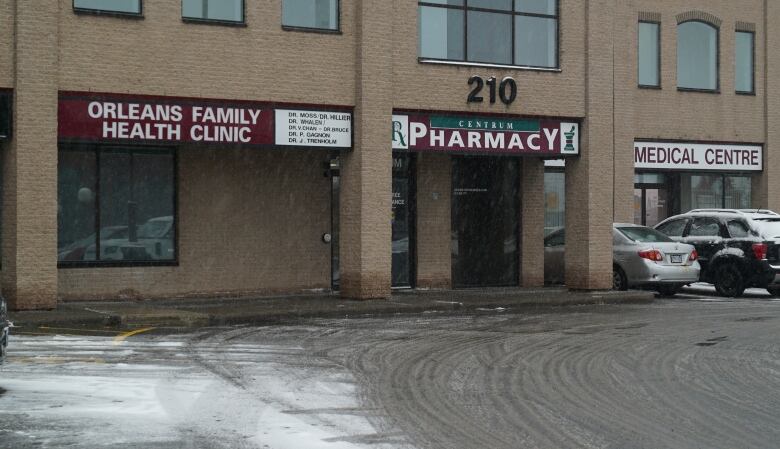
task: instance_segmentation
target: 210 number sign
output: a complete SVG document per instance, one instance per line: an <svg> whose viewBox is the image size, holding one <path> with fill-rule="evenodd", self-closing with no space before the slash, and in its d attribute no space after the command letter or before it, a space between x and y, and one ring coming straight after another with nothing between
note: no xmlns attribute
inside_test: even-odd
<svg viewBox="0 0 780 449"><path fill-rule="evenodd" d="M489 78L485 81L482 77L475 75L468 79L468 86L476 85L467 97L467 103L482 103L484 100L480 94L486 83L489 89L489 102L492 104L496 103L497 92L502 103L508 105L514 102L517 96L517 86L515 80L509 76L502 79L497 88L497 80L494 76Z"/></svg>

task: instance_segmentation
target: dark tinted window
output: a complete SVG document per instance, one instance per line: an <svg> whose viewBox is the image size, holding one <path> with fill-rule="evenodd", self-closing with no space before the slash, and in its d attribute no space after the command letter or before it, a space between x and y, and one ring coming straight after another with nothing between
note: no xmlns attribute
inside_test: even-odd
<svg viewBox="0 0 780 449"><path fill-rule="evenodd" d="M652 242L673 242L670 238L660 232L650 228L644 227L622 227L617 229L632 241L647 243Z"/></svg>
<svg viewBox="0 0 780 449"><path fill-rule="evenodd" d="M565 244L565 234L563 230L562 230L551 233L545 240L545 246L548 247L561 246Z"/></svg>
<svg viewBox="0 0 780 449"><path fill-rule="evenodd" d="M680 219L663 223L655 229L668 236L673 237L682 237L685 228L687 223L687 219Z"/></svg>
<svg viewBox="0 0 780 449"><path fill-rule="evenodd" d="M702 217L703 218L694 218L688 235L693 237L698 236L721 236L720 225L718 219Z"/></svg>
<svg viewBox="0 0 780 449"><path fill-rule="evenodd" d="M732 220L728 222L728 227L729 233L732 238L738 238L747 237L749 234L749 229L747 225L743 222L739 220Z"/></svg>
<svg viewBox="0 0 780 449"><path fill-rule="evenodd" d="M146 261L173 261L175 257L175 237L174 204L175 193L173 152L161 150L152 152L88 150L84 151L61 151L59 156L58 203L59 219L58 260L62 262L102 261L116 263Z"/></svg>

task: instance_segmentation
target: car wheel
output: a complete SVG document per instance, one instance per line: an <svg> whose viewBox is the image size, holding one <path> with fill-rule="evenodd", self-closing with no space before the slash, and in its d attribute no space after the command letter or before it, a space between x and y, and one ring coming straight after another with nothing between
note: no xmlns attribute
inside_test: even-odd
<svg viewBox="0 0 780 449"><path fill-rule="evenodd" d="M716 272L716 277L714 285L718 293L723 296L730 297L741 297L746 287L744 282L744 278L738 266L733 263L728 263L719 267Z"/></svg>
<svg viewBox="0 0 780 449"><path fill-rule="evenodd" d="M663 286L659 286L658 290L657 290L660 295L663 296L667 297L671 297L675 295L679 292L680 288L679 286L673 285L661 285Z"/></svg>
<svg viewBox="0 0 780 449"><path fill-rule="evenodd" d="M613 266L613 290L619 290L623 291L628 289L628 285L626 276L622 269L618 266Z"/></svg>
<svg viewBox="0 0 780 449"><path fill-rule="evenodd" d="M780 297L780 288L767 288L767 291L774 297Z"/></svg>

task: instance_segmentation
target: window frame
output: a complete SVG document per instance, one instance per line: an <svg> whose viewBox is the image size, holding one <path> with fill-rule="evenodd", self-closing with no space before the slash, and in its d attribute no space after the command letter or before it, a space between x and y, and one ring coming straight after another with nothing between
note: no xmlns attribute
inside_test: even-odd
<svg viewBox="0 0 780 449"><path fill-rule="evenodd" d="M692 19L679 22L677 25L677 42L676 49L678 61L676 74L677 90L681 92L693 92L704 93L721 94L721 89L720 70L721 56L720 27L710 22L699 19ZM715 30L716 43L715 66L716 84L714 89L699 88L681 87L679 85L679 31L679 26L693 22L701 23Z"/></svg>
<svg viewBox="0 0 780 449"><path fill-rule="evenodd" d="M161 145L120 145L88 144L60 144L58 148L58 155L63 152L92 152L95 156L94 172L95 176L94 209L95 216L94 221L96 256L99 257L100 251L100 235L101 223L100 192L101 188L100 177L100 165L101 153L160 154L166 154L172 156L173 174L173 212L173 258L169 260L135 261L118 261L114 260L108 261L95 260L85 261L57 261L57 269L90 268L143 267L164 267L179 266L179 238L179 207L178 200L179 188L178 151L176 147Z"/></svg>
<svg viewBox="0 0 780 449"><path fill-rule="evenodd" d="M756 96L756 31L735 30L735 51L734 55L735 59L735 83L736 85L736 37L739 33L750 34L752 39L751 44L751 91L741 91L737 89L735 85L735 93L738 95Z"/></svg>
<svg viewBox="0 0 780 449"><path fill-rule="evenodd" d="M511 0L512 6L510 11L479 7L468 7L469 0L463 0L463 6L434 3L423 0L417 0L418 20L419 25L419 7L433 7L463 11L463 60L425 57L419 55L419 41L420 37L418 34L418 63L423 63L495 68L528 70L561 73L560 47L561 29L561 15L560 0L555 0L555 15L520 12L515 11L515 0ZM507 64L473 61L468 60L468 11L506 14L511 17L511 48L510 53L514 64ZM556 26L555 67L518 65L514 63L516 47L516 23L515 18L519 16L547 19L555 19Z"/></svg>
<svg viewBox="0 0 780 449"><path fill-rule="evenodd" d="M343 34L341 28L342 24L341 15L342 10L341 7L341 0L336 0L336 14L337 26L334 28L329 28L307 27L291 25L286 25L283 23L284 13L284 0L280 1L281 9L280 14L281 28L283 31L300 32L327 34L336 34L340 35Z"/></svg>
<svg viewBox="0 0 780 449"><path fill-rule="evenodd" d="M184 16L184 0L181 0L180 4L181 8L181 18L183 23L198 24L217 25L228 26L245 27L247 26L246 19L246 6L247 0L239 0L242 2L241 13L241 20L239 21L220 19L201 18Z"/></svg>
<svg viewBox="0 0 780 449"><path fill-rule="evenodd" d="M662 81L662 25L660 21L648 20L638 20L637 37L637 84L639 88L661 90L663 82ZM640 72L639 55L640 55L639 48L639 28L642 23L652 24L657 25L657 50L656 54L657 58L657 68L658 84L656 85L641 84L639 77Z"/></svg>
<svg viewBox="0 0 780 449"><path fill-rule="evenodd" d="M93 15L113 17L144 19L143 10L143 0L139 0L139 11L135 13L111 10L100 9L79 7L75 6L76 0L72 0L72 7L75 14Z"/></svg>

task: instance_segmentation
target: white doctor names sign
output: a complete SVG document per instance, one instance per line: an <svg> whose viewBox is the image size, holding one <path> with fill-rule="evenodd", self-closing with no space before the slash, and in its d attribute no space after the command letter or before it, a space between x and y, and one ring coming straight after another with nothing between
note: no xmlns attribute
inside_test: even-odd
<svg viewBox="0 0 780 449"><path fill-rule="evenodd" d="M706 143L636 141L634 151L636 169L684 170L733 171L762 171L762 145Z"/></svg>
<svg viewBox="0 0 780 449"><path fill-rule="evenodd" d="M275 114L276 131L275 144L289 146L334 147L348 148L352 146L352 114L348 112L334 112L299 110L290 110L276 109Z"/></svg>

